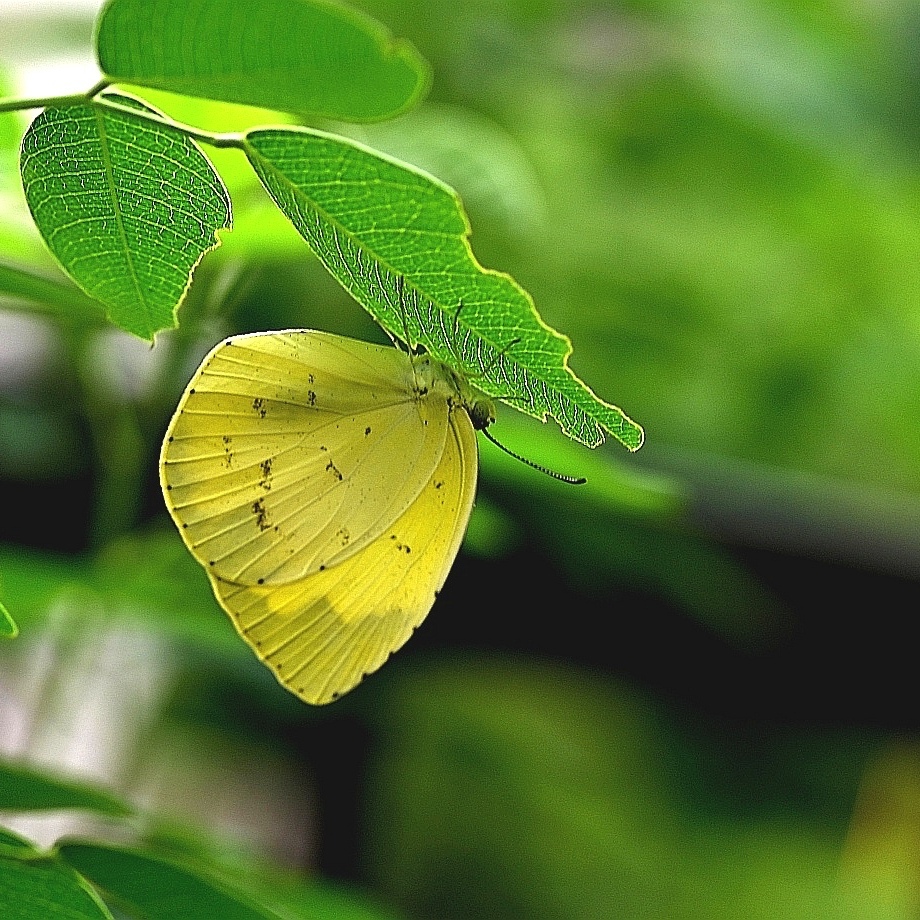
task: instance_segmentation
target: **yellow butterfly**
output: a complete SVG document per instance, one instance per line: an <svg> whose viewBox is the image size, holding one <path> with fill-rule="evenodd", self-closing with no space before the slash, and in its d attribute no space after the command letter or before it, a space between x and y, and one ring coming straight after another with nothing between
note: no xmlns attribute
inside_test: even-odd
<svg viewBox="0 0 920 920"><path fill-rule="evenodd" d="M439 361L318 331L292 330L235 336L218 344L206 357L188 385L165 435L160 458L160 481L168 508L193 556L205 567L217 598L241 634L284 686L309 703L324 704L347 692L403 645L429 612L459 550L473 506L478 466L476 434L494 419L494 405Z"/></svg>

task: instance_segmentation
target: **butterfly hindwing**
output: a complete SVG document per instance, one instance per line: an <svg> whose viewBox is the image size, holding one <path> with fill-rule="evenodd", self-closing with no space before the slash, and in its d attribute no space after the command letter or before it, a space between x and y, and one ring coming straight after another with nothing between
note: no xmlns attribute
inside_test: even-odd
<svg viewBox="0 0 920 920"><path fill-rule="evenodd" d="M355 686L364 676L380 667L392 652L402 646L429 611L459 549L473 505L478 465L475 433L465 409L441 403L449 424L441 458L414 501L377 538L336 566L283 585L240 585L212 576L214 591L239 631L285 686L310 703L327 703Z"/></svg>

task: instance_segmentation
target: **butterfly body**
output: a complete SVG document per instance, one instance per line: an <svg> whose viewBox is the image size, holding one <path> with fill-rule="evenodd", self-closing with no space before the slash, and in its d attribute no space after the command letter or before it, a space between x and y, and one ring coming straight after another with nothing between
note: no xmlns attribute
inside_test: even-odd
<svg viewBox="0 0 920 920"><path fill-rule="evenodd" d="M185 391L164 439L159 470L166 504L190 551L206 569L216 596L244 638L286 687L310 703L326 703L354 686L401 646L427 615L459 549L473 507L478 465L475 430L492 420L492 403L476 395L460 376L436 360L312 330L291 330L231 337L209 352Z"/></svg>

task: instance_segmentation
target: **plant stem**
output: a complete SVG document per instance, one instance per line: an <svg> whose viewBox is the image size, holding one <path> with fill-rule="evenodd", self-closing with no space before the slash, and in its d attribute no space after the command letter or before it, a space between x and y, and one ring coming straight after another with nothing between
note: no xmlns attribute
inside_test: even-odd
<svg viewBox="0 0 920 920"><path fill-rule="evenodd" d="M29 99L14 99L0 100L0 113L14 111L53 107L65 107L93 102L97 105L136 118L176 130L196 140L216 148L236 148L243 149L245 142L242 135L233 133L221 134L206 131L174 120L164 115L139 110L124 106L113 100L99 94L111 84L108 80L102 79L88 91L78 94Z"/></svg>
<svg viewBox="0 0 920 920"><path fill-rule="evenodd" d="M142 503L148 447L136 407L119 395L111 393L99 378L96 368L98 357L93 348L99 341L93 328L81 327L66 339L79 396L85 413L96 461L97 478L95 483L90 536L90 549L97 550L137 527Z"/></svg>
<svg viewBox="0 0 920 920"><path fill-rule="evenodd" d="M234 148L245 149L245 140L241 134L233 133L219 134L203 130L174 120L164 115L140 110L121 105L107 97L103 96L93 100L97 106L119 112L132 117L178 131L198 141L217 148Z"/></svg>
<svg viewBox="0 0 920 920"><path fill-rule="evenodd" d="M91 88L83 93L68 95L28 99L12 99L0 100L0 113L6 112L44 108L51 106L62 107L83 104L91 100L104 89L110 85L109 81L103 78Z"/></svg>

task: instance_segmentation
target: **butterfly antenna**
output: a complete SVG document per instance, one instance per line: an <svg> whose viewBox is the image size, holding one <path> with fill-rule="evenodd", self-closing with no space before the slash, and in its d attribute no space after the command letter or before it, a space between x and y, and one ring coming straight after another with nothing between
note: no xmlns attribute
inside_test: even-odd
<svg viewBox="0 0 920 920"><path fill-rule="evenodd" d="M489 432L487 428L481 428L482 432L488 440L510 456L526 465L559 481L574 485L584 484L588 481L583 477L573 477L553 471L524 457L503 445Z"/></svg>

